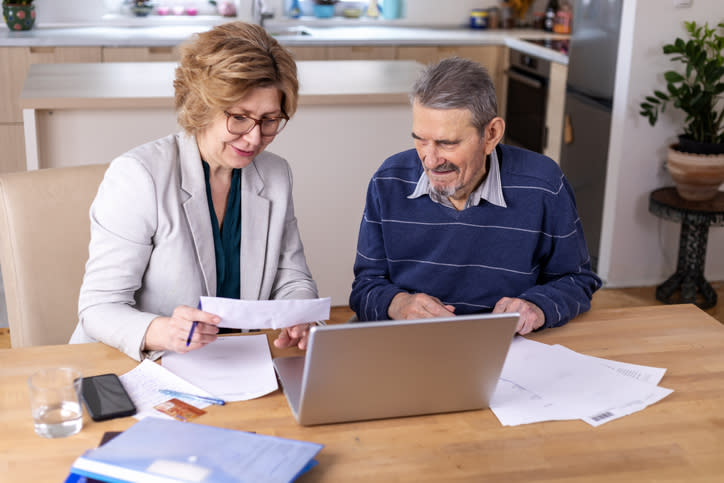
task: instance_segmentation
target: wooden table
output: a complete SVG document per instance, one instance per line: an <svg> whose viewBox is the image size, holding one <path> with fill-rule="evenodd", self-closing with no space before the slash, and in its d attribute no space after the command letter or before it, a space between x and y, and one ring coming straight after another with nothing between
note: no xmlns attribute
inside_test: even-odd
<svg viewBox="0 0 724 483"><path fill-rule="evenodd" d="M656 299L666 303L693 303L703 309L712 308L717 302L717 293L705 278L704 273L709 227L713 225L724 225L724 192L719 192L713 199L704 201L683 200L674 187L665 187L652 191L649 200L649 211L656 216L681 223L681 228L676 272L656 289ZM679 297L674 296L680 291Z"/></svg>
<svg viewBox="0 0 724 483"><path fill-rule="evenodd" d="M606 310L585 314L564 327L542 331L529 338L550 344L559 343L586 354L628 362L669 368L660 385L676 390L672 395L640 412L594 428L579 420L540 423L514 427L502 427L490 410L309 427L297 426L280 391L256 400L232 403L223 407L209 407L198 423L316 442L326 445L317 457L319 465L300 478L300 482L387 481L575 481L598 482L623 481L721 481L724 469L724 326L693 305L678 305ZM137 364L116 350L98 343L79 346L54 346L0 350L0 418L2 433L0 444L0 481L62 482L75 458L88 448L96 447L104 431L124 430L135 422L131 417L98 423L85 416L83 431L65 439L44 439L33 433L25 378L37 368L62 364L78 366L86 376L108 372L125 373Z"/></svg>

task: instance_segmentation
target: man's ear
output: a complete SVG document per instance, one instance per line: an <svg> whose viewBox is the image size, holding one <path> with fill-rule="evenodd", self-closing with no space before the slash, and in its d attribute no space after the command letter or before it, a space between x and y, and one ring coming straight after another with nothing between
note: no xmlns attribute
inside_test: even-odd
<svg viewBox="0 0 724 483"><path fill-rule="evenodd" d="M505 121L500 117L495 117L485 126L485 154L489 155L501 141L503 137L505 129Z"/></svg>

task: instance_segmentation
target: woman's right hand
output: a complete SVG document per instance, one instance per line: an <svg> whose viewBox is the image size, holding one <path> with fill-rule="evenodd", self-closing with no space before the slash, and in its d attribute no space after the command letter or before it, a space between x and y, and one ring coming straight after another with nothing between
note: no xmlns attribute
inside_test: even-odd
<svg viewBox="0 0 724 483"><path fill-rule="evenodd" d="M200 348L216 340L219 329L217 327L221 320L219 316L188 306L182 305L175 308L171 317L158 317L152 320L146 332L144 350L162 350L183 353ZM193 322L198 322L189 346L187 346L187 341Z"/></svg>

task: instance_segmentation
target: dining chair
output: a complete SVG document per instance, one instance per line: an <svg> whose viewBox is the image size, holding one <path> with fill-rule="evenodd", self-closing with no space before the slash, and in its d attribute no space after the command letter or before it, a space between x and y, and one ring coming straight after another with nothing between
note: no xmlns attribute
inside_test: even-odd
<svg viewBox="0 0 724 483"><path fill-rule="evenodd" d="M0 267L4 284L11 343L12 348L67 343L77 323L77 307L79 291L88 255L88 246L90 238L89 208L108 165L107 164L45 169L0 175Z"/></svg>

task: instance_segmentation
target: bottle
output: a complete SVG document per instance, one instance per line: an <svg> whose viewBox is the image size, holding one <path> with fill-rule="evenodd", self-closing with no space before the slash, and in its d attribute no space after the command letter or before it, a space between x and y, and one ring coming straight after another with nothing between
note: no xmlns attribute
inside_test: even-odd
<svg viewBox="0 0 724 483"><path fill-rule="evenodd" d="M288 12L289 17L292 18L296 19L300 17L301 15L301 8L299 2L299 0L291 0L291 3Z"/></svg>
<svg viewBox="0 0 724 483"><path fill-rule="evenodd" d="M556 13L554 25L553 30L555 33L566 34L571 34L572 13L571 8L567 0L563 0L560 5L559 9Z"/></svg>
<svg viewBox="0 0 724 483"><path fill-rule="evenodd" d="M370 0L366 13L367 17L372 18L378 18L380 14L377 2L377 0Z"/></svg>
<svg viewBox="0 0 724 483"><path fill-rule="evenodd" d="M549 0L549 1L544 14L543 26L543 30L549 32L553 32L553 28L554 26L556 13L558 10L558 0Z"/></svg>

